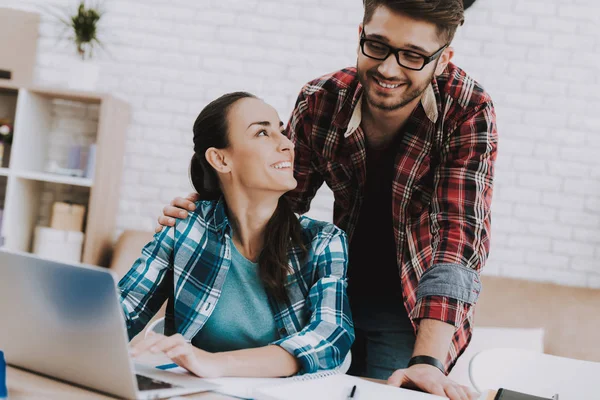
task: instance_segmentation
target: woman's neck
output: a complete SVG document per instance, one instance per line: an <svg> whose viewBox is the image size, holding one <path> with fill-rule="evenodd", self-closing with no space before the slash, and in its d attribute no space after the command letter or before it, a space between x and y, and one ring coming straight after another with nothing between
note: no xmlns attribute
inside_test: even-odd
<svg viewBox="0 0 600 400"><path fill-rule="evenodd" d="M273 215L278 205L279 197L274 197L271 199L265 199L264 195L259 199L253 198L238 193L234 196L225 196L225 200L228 208L228 216L231 222L233 230L233 235L232 239L238 251L245 257L251 261L256 262L264 245L264 237L266 226Z"/></svg>

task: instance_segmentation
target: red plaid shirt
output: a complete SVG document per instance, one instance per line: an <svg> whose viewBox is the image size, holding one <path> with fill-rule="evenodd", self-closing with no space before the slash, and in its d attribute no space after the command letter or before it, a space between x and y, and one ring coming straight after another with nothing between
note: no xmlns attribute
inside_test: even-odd
<svg viewBox="0 0 600 400"><path fill-rule="evenodd" d="M403 128L395 162L395 178L393 182L393 218L399 273L401 277L404 304L416 331L421 318L441 320L457 327L445 366L449 371L470 341L474 306L480 291L479 273L487 258L490 242L490 210L497 143L495 113L491 99L477 83L458 67L449 64L444 73L434 79ZM313 80L304 86L299 96L288 127L288 135L296 145L295 174L299 186L288 195L299 213L307 212L317 190L325 181L334 193L334 221L351 239L358 221L366 181L366 140L360 124L361 118L362 87L358 81L355 68L348 68Z"/></svg>

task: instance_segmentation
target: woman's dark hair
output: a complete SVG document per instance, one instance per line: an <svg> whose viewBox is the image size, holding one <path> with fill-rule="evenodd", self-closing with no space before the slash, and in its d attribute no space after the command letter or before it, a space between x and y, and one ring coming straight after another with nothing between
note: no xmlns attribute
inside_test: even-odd
<svg viewBox="0 0 600 400"><path fill-rule="evenodd" d="M206 150L212 147L219 149L228 148L228 120L229 112L234 104L241 99L257 97L249 93L243 92L234 92L222 96L211 102L201 111L194 124L193 128L194 154L191 161L190 170L191 181L201 200L217 200L223 195L217 173L207 161L205 157ZM259 275L268 293L276 299L280 301L287 299L285 285L288 269L288 249L291 244L307 252L302 239L302 232L300 224L285 196L280 197L277 208L267 224L265 231L264 246L259 256Z"/></svg>

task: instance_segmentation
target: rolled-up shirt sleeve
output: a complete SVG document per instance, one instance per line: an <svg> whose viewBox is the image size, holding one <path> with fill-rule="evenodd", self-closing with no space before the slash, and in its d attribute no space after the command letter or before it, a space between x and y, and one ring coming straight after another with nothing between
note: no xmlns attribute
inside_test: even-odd
<svg viewBox="0 0 600 400"><path fill-rule="evenodd" d="M332 233L322 245L316 260L317 264L316 280L310 289L305 305L309 308L310 316L309 322L301 331L281 339L273 343L280 346L298 359L301 366L300 373L313 373L319 370L332 369L341 365L350 349L354 339L354 331L350 309L346 291L347 282L346 278L347 266L347 239L344 233L331 225Z"/></svg>
<svg viewBox="0 0 600 400"><path fill-rule="evenodd" d="M141 255L134 263L130 270L120 281L118 285L120 292L120 302L124 313L128 335L130 340L141 331L157 312L168 297L168 289L165 277L172 268L174 241L174 228L166 227L162 232L155 234L153 241L149 242L142 250Z"/></svg>
<svg viewBox="0 0 600 400"><path fill-rule="evenodd" d="M476 107L459 123L441 152L442 156L434 174L434 188L430 208L433 256L431 265L422 275L417 288L417 302L411 314L414 320L425 318L440 320L458 327L462 325L471 308L477 301L481 288L479 274L487 259L490 245L490 213L493 185L494 163L496 158L497 138L494 108L491 101L483 103Z"/></svg>

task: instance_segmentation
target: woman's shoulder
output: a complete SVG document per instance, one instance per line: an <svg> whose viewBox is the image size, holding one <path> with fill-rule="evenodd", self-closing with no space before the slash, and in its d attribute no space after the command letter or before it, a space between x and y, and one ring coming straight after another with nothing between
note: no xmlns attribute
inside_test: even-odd
<svg viewBox="0 0 600 400"><path fill-rule="evenodd" d="M324 221L316 220L306 216L300 216L299 221L303 231L304 235L308 237L312 242L317 241L330 241L334 236L339 236L346 240L346 233L332 223Z"/></svg>
<svg viewBox="0 0 600 400"><path fill-rule="evenodd" d="M176 226L178 231L186 229L191 225L199 227L205 227L213 222L215 217L215 212L217 209L219 202L218 200L199 200L194 202L195 208L193 211L188 211L188 215L187 218L177 220Z"/></svg>

